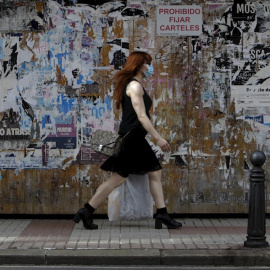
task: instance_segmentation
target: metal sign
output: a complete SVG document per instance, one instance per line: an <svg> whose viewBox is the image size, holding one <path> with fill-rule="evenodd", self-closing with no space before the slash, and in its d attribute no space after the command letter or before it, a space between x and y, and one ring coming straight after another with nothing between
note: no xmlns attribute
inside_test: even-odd
<svg viewBox="0 0 270 270"><path fill-rule="evenodd" d="M197 5L185 6L179 5L177 6L158 6L156 11L157 21L157 35L162 36L199 36L202 32L203 19L202 16L202 7Z"/></svg>

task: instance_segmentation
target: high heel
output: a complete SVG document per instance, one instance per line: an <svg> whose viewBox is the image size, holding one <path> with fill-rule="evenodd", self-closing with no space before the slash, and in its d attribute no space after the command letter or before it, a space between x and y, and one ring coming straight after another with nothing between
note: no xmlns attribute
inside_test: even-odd
<svg viewBox="0 0 270 270"><path fill-rule="evenodd" d="M182 227L182 223L174 220L167 214L157 214L155 221L155 229L162 229L162 224L164 224L169 229L177 229L181 227Z"/></svg>
<svg viewBox="0 0 270 270"><path fill-rule="evenodd" d="M156 219L155 222L155 229L162 229L162 221L160 219Z"/></svg>
<svg viewBox="0 0 270 270"><path fill-rule="evenodd" d="M79 223L81 219L82 220L84 228L86 229L93 230L98 229L98 225L97 225L93 223L92 214L84 207L79 210L74 217L73 220L75 223Z"/></svg>
<svg viewBox="0 0 270 270"><path fill-rule="evenodd" d="M79 223L81 219L79 212L77 212L73 219L73 220L75 223Z"/></svg>

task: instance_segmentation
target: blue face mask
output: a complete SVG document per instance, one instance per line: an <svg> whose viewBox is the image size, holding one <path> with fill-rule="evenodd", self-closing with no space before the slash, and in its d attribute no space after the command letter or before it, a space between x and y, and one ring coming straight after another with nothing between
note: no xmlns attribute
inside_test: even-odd
<svg viewBox="0 0 270 270"><path fill-rule="evenodd" d="M147 66L147 71L143 71L145 76L146 78L147 76L147 78L152 76L154 73L154 69L152 63L149 65L147 63L146 68Z"/></svg>

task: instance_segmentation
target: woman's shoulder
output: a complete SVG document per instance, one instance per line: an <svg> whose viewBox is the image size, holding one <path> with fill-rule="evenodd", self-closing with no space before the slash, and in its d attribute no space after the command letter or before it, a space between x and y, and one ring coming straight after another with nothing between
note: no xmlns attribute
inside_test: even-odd
<svg viewBox="0 0 270 270"><path fill-rule="evenodd" d="M131 81L130 81L127 86L127 92L132 92L136 94L144 94L143 86L142 86L140 82L135 79Z"/></svg>
<svg viewBox="0 0 270 270"><path fill-rule="evenodd" d="M136 80L138 79L132 78L128 81L128 84L126 85L138 88L142 88L143 89L144 88L140 81Z"/></svg>
<svg viewBox="0 0 270 270"><path fill-rule="evenodd" d="M135 79L131 79L128 84L129 85L137 86L141 86L142 87L141 83L139 81Z"/></svg>

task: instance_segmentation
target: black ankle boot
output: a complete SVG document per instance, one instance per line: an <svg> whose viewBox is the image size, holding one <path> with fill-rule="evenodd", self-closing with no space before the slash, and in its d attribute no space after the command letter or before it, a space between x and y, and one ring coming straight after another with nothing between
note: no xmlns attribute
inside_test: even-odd
<svg viewBox="0 0 270 270"><path fill-rule="evenodd" d="M93 223L93 217L92 219L93 214L87 209L89 208L87 204L85 204L85 207L80 209L79 210L76 214L73 220L75 223L79 223L82 218L83 225L85 229L93 230L98 229L98 225L97 225Z"/></svg>
<svg viewBox="0 0 270 270"><path fill-rule="evenodd" d="M156 217L155 224L155 229L162 229L162 224L166 225L168 229L177 229L183 226L181 222L178 222L172 219L167 213L165 214L158 213Z"/></svg>

